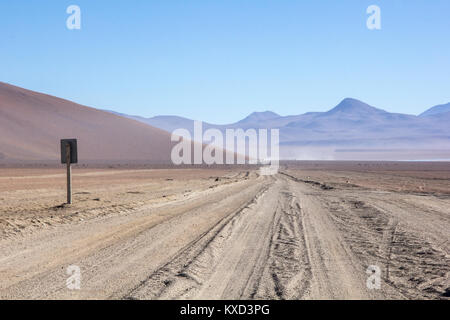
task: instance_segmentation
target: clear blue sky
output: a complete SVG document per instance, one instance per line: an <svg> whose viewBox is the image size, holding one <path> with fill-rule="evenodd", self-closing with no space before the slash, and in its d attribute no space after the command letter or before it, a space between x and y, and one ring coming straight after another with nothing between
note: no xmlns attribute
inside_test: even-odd
<svg viewBox="0 0 450 320"><path fill-rule="evenodd" d="M450 0L444 0L327 0L271 0L208 0L140 0L115 1L87 0L1 0L0 5L0 81L51 94L91 106L146 116L173 114L218 123L234 122L254 111L271 110L283 115L328 110L345 97L353 97L389 111L417 114L434 105L450 102ZM372 3L381 7L382 30L372 32L366 28L366 9ZM73 3L81 7L82 30L67 30L66 25L66 8Z"/></svg>

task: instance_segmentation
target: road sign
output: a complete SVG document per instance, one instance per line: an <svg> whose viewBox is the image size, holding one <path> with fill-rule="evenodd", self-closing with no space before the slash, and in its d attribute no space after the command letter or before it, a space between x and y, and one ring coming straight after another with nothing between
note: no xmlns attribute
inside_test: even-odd
<svg viewBox="0 0 450 320"><path fill-rule="evenodd" d="M61 162L67 164L67 204L72 204L72 188L71 167L71 163L78 163L77 154L77 139L61 139Z"/></svg>
<svg viewBox="0 0 450 320"><path fill-rule="evenodd" d="M77 139L62 139L61 142L61 163L65 164L66 162L67 164L66 150L68 144L70 147L70 163L74 163L74 164L78 163L77 146Z"/></svg>

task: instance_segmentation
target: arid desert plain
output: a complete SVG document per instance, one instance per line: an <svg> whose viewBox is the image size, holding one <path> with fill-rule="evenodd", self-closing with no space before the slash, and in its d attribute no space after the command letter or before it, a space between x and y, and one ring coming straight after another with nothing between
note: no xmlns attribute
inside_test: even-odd
<svg viewBox="0 0 450 320"><path fill-rule="evenodd" d="M257 167L214 168L74 167L73 172L74 204L65 206L65 172L63 167L0 168L0 299L319 299L450 299L450 163L388 162L284 162L276 176L260 176ZM67 285L69 265L79 267L81 279L79 290L71 290ZM381 282L379 288L368 287L368 280L371 276L369 266L379 267Z"/></svg>

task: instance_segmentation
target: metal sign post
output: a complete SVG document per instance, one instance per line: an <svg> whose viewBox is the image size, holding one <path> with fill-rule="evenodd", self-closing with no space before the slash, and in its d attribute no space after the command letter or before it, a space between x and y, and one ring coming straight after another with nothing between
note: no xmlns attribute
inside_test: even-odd
<svg viewBox="0 0 450 320"><path fill-rule="evenodd" d="M66 155L67 175L67 204L72 204L72 187L71 168L71 160L70 162L71 156L71 149L70 144L66 144Z"/></svg>
<svg viewBox="0 0 450 320"><path fill-rule="evenodd" d="M77 163L77 139L61 139L61 163L66 164L67 168L67 204L72 204L72 188L71 165L73 163Z"/></svg>

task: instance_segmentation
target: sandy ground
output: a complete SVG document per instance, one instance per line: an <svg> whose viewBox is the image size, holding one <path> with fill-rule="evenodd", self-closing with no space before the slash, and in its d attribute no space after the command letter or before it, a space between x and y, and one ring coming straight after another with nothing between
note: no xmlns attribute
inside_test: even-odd
<svg viewBox="0 0 450 320"><path fill-rule="evenodd" d="M404 165L355 163L342 165L293 164L283 165L279 174L274 176L260 176L257 170L181 169L127 169L74 169L74 205L64 207L65 189L64 171L60 169L0 169L0 299L53 299L450 299L450 164L433 165ZM67 267L77 265L81 272L81 287L78 291L67 288ZM368 266L377 266L381 272L381 289L367 288Z"/></svg>

